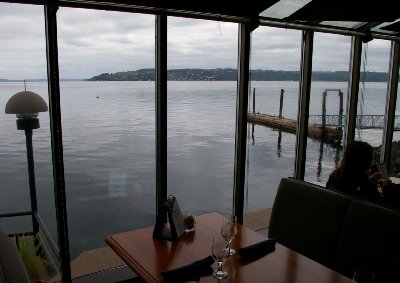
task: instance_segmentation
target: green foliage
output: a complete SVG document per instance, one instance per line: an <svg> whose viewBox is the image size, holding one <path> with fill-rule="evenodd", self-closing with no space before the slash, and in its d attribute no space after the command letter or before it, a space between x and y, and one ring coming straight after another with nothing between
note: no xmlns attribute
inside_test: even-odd
<svg viewBox="0 0 400 283"><path fill-rule="evenodd" d="M40 279L39 273L37 268L38 264L42 264L46 265L49 263L45 259L37 255L41 245L40 239L36 235L36 238L30 235L24 235L22 236L18 236L18 241L15 242L19 253L25 265L30 278L32 282L45 282ZM38 244L35 246L35 240L38 240Z"/></svg>

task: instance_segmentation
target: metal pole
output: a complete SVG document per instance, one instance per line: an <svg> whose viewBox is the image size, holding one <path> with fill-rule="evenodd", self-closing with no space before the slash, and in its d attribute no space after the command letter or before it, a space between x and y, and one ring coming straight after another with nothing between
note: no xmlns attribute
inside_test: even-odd
<svg viewBox="0 0 400 283"><path fill-rule="evenodd" d="M61 278L63 283L72 283L71 275L68 232L68 226L66 200L63 152L61 113L59 78L58 50L57 33L57 19L56 15L58 8L57 3L53 2L49 2L44 8L45 18L45 29L46 43L47 67L50 123L52 150L53 169L54 189L58 239L59 253L59 257L61 265Z"/></svg>
<svg viewBox="0 0 400 283"><path fill-rule="evenodd" d="M343 93L340 89L339 92L339 124L342 129L343 117Z"/></svg>
<svg viewBox="0 0 400 283"><path fill-rule="evenodd" d="M279 114L279 118L282 118L283 100L284 93L284 89L281 89L280 96L280 103Z"/></svg>
<svg viewBox="0 0 400 283"><path fill-rule="evenodd" d="M322 126L321 141L324 141L325 137L326 123L326 105L327 91L326 89L323 93L322 106Z"/></svg>
<svg viewBox="0 0 400 283"><path fill-rule="evenodd" d="M29 178L30 198L31 202L32 218L34 237L34 247L38 247L37 254L41 252L39 241L37 236L39 232L39 225L34 213L37 213L37 198L36 191L35 178L34 163L33 152L32 133L33 133L32 129L25 129L26 142L27 156L28 166Z"/></svg>
<svg viewBox="0 0 400 283"><path fill-rule="evenodd" d="M156 42L155 41L156 49L156 74L155 78L156 94L156 149L156 215L159 216L159 209L163 201L165 201L167 197L167 16L163 15L156 15L156 28L155 32ZM164 219L165 222L168 219Z"/></svg>
<svg viewBox="0 0 400 283"><path fill-rule="evenodd" d="M311 83L312 65L313 43L314 33L311 31L303 31L302 42L301 72L300 84L299 105L296 132L296 145L295 168L294 177L300 180L304 180L305 169L306 153L308 133L309 107Z"/></svg>
<svg viewBox="0 0 400 283"><path fill-rule="evenodd" d="M255 113L255 88L253 88L253 113Z"/></svg>
<svg viewBox="0 0 400 283"><path fill-rule="evenodd" d="M249 65L250 61L250 46L251 32L257 27L249 24L239 24L239 46L238 79L236 111L235 157L234 180L233 205L233 214L236 215L239 223L243 223L244 198L246 167L247 116L248 112L249 79L250 75Z"/></svg>
<svg viewBox="0 0 400 283"><path fill-rule="evenodd" d="M358 98L360 75L361 58L362 48L362 42L360 37L352 37L350 61L349 70L350 77L348 85L347 109L346 114L346 124L343 141L344 149L349 142L354 140L355 136L357 113Z"/></svg>

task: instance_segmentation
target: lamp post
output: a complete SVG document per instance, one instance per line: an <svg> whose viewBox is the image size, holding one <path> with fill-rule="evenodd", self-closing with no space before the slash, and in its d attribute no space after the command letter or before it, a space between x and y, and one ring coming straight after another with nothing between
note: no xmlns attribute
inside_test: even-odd
<svg viewBox="0 0 400 283"><path fill-rule="evenodd" d="M39 224L35 214L37 213L37 203L35 179L34 164L33 154L32 137L33 129L38 129L40 126L38 116L38 112L44 112L48 111L48 106L41 96L33 92L25 90L14 94L8 101L5 107L5 114L16 114L17 120L16 122L18 130L24 130L26 138L27 158L28 164L29 182L31 206L32 220L34 236L35 246L38 246L39 242L37 238L37 235L39 231Z"/></svg>

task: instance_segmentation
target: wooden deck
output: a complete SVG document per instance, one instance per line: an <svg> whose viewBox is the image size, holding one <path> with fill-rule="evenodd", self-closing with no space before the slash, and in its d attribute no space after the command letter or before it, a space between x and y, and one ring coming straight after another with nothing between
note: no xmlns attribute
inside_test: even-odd
<svg viewBox="0 0 400 283"><path fill-rule="evenodd" d="M248 122L266 126L279 129L286 132L295 133L296 131L297 121L292 119L282 118L272 115L257 113L248 113ZM322 126L314 124L309 124L308 129L308 136L319 140L323 139L327 142L332 143L336 143L340 141L342 137L342 130L337 128L330 127L326 127L324 132Z"/></svg>

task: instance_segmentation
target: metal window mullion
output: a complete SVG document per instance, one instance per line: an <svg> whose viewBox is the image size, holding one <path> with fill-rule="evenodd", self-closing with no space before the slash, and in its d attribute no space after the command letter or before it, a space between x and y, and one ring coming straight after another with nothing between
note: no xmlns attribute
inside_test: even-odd
<svg viewBox="0 0 400 283"><path fill-rule="evenodd" d="M343 142L345 147L347 143L354 140L355 136L355 131L357 123L357 112L358 98L360 75L361 60L362 48L362 41L359 36L352 37L350 58L349 71L350 76L348 86L348 92L346 110L346 122L345 126Z"/></svg>
<svg viewBox="0 0 400 283"><path fill-rule="evenodd" d="M297 118L296 139L295 168L294 177L297 179L304 180L305 170L306 154L308 131L309 109L311 84L312 66L313 43L314 33L313 31L303 31L302 37L301 62L299 89L298 115Z"/></svg>
<svg viewBox="0 0 400 283"><path fill-rule="evenodd" d="M53 167L54 189L56 211L59 257L61 264L61 278L63 283L71 283L70 256L69 251L68 228L65 185L62 138L61 115L60 97L59 76L58 54L57 35L57 19L56 15L58 8L57 3L50 3L44 6L47 65L49 105L51 139Z"/></svg>
<svg viewBox="0 0 400 283"><path fill-rule="evenodd" d="M156 103L155 107L156 111L156 214L158 217L160 204L167 198L167 15L156 15L156 29L155 33L156 43L156 66L155 75L156 97L155 101Z"/></svg>
<svg viewBox="0 0 400 283"><path fill-rule="evenodd" d="M250 25L244 24L239 24L238 44L239 48L238 53L238 73L237 90L236 113L236 123L235 146L234 182L233 203L233 212L237 217L239 223L243 223L244 197L246 166L247 124L248 101L249 81L250 46L250 40L252 28Z"/></svg>
<svg viewBox="0 0 400 283"><path fill-rule="evenodd" d="M389 169L390 163L392 143L394 126L397 97L399 75L400 53L400 43L397 41L392 41L390 53L389 66L388 74L389 74L388 80L387 91L384 129L382 140L382 145L380 158L380 162L384 162Z"/></svg>

